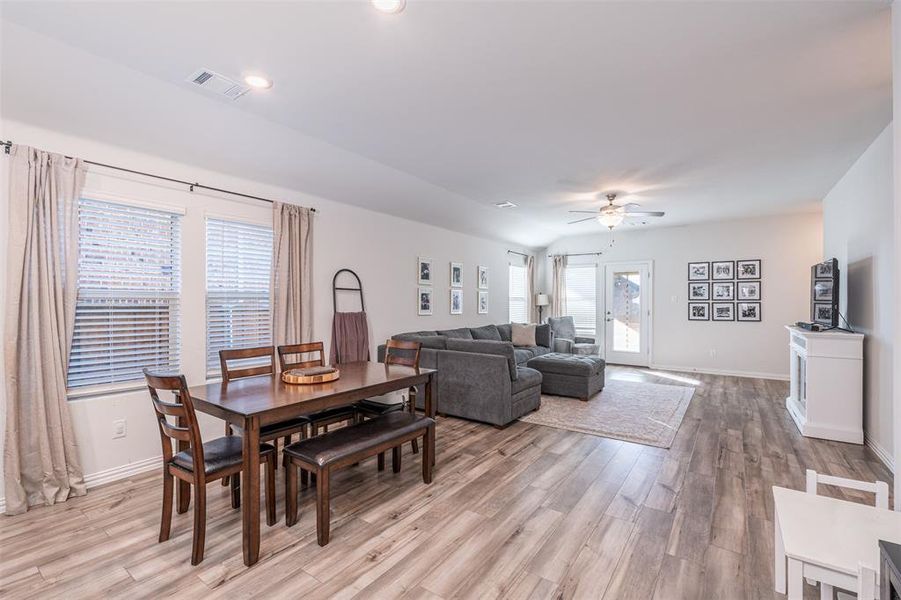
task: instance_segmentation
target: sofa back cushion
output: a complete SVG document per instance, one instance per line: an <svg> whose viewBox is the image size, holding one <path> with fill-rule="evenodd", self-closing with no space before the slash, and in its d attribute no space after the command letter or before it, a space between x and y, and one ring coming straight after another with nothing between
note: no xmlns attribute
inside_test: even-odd
<svg viewBox="0 0 901 600"><path fill-rule="evenodd" d="M438 335L444 336L450 339L457 339L472 340L473 338L469 328L460 328L448 330L441 330L437 331Z"/></svg>
<svg viewBox="0 0 901 600"><path fill-rule="evenodd" d="M536 338L535 333L536 329L536 325L531 325L512 323L512 342L514 346L521 347L531 347L536 345Z"/></svg>
<svg viewBox="0 0 901 600"><path fill-rule="evenodd" d="M557 318L549 318L548 321L550 326L554 333L554 337L563 339L574 340L576 336L574 321L572 316L564 316Z"/></svg>
<svg viewBox="0 0 901 600"><path fill-rule="evenodd" d="M512 340L512 333L511 324L501 324L496 326L502 341L511 342Z"/></svg>
<svg viewBox="0 0 901 600"><path fill-rule="evenodd" d="M552 339L550 325L548 324L545 324L536 326L535 335L536 346L543 346L548 348L552 348Z"/></svg>
<svg viewBox="0 0 901 600"><path fill-rule="evenodd" d="M447 338L447 350L497 355L504 356L507 360L508 367L511 381L515 381L517 377L516 364L513 345L509 342L486 340L464 340L452 338Z"/></svg>
<svg viewBox="0 0 901 600"><path fill-rule="evenodd" d="M491 324L476 328L471 328L470 330L473 340L480 340L503 341L496 325Z"/></svg>
<svg viewBox="0 0 901 600"><path fill-rule="evenodd" d="M447 337L440 335L421 335L425 332L412 332L393 335L392 339L403 341L411 341L420 342L422 349L446 349L446 345Z"/></svg>

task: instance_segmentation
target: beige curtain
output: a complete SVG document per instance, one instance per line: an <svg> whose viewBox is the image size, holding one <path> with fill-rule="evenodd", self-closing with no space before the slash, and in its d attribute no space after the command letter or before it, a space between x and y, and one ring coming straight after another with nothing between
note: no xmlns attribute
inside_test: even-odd
<svg viewBox="0 0 901 600"><path fill-rule="evenodd" d="M272 271L273 309L273 340L276 345L302 343L312 341L312 215L310 209L290 204L275 202L273 206L273 267Z"/></svg>
<svg viewBox="0 0 901 600"><path fill-rule="evenodd" d="M534 292L535 288L535 263L534 256L529 255L525 260L526 274L526 282L527 314L528 322L533 323L537 323L537 316L535 312Z"/></svg>
<svg viewBox="0 0 901 600"><path fill-rule="evenodd" d="M69 412L66 394L66 377L73 329L76 296L77 222L77 200L83 187L84 169L82 161L14 144L10 149L9 178L9 227L5 313L6 431L4 454L4 477L7 515L21 514L33 505L49 505L86 493L80 459Z"/></svg>
<svg viewBox="0 0 901 600"><path fill-rule="evenodd" d="M551 303L551 317L560 317L565 315L566 307L566 292L565 279L566 257L561 255L557 255L552 257L552 271L553 285Z"/></svg>

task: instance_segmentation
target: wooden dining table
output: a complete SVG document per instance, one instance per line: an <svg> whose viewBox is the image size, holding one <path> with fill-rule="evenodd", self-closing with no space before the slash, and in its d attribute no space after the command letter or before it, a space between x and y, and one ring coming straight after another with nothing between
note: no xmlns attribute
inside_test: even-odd
<svg viewBox="0 0 901 600"><path fill-rule="evenodd" d="M434 418L436 413L433 391L436 370L370 362L353 362L339 365L340 378L332 382L310 385L287 384L282 381L279 374L258 376L235 380L225 383L213 383L189 388L195 410L212 415L242 429L243 445L242 507L243 551L244 563L249 566L258 561L260 545L260 428L265 425L284 421L332 407L346 405L367 398L424 384L424 408L427 416ZM190 499L190 487L178 484L178 504L186 510ZM430 440L434 449L435 435L432 427Z"/></svg>

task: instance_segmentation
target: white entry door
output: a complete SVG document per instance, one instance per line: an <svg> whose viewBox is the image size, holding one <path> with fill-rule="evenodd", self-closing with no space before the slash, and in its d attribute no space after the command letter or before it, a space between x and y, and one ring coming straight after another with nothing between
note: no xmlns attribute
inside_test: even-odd
<svg viewBox="0 0 901 600"><path fill-rule="evenodd" d="M637 262L635 263L613 263L605 265L605 357L608 363L638 366L649 366L650 359L651 291L651 266L649 262Z"/></svg>

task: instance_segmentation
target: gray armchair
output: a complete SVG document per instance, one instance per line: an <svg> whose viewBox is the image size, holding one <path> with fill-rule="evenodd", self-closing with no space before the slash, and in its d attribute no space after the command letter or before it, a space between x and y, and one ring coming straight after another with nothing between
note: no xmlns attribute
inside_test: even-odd
<svg viewBox="0 0 901 600"><path fill-rule="evenodd" d="M553 333L554 352L567 354L584 355L598 355L600 350L599 345L595 343L595 338L576 335L574 320L572 316L564 316L559 318L549 317L548 322Z"/></svg>

